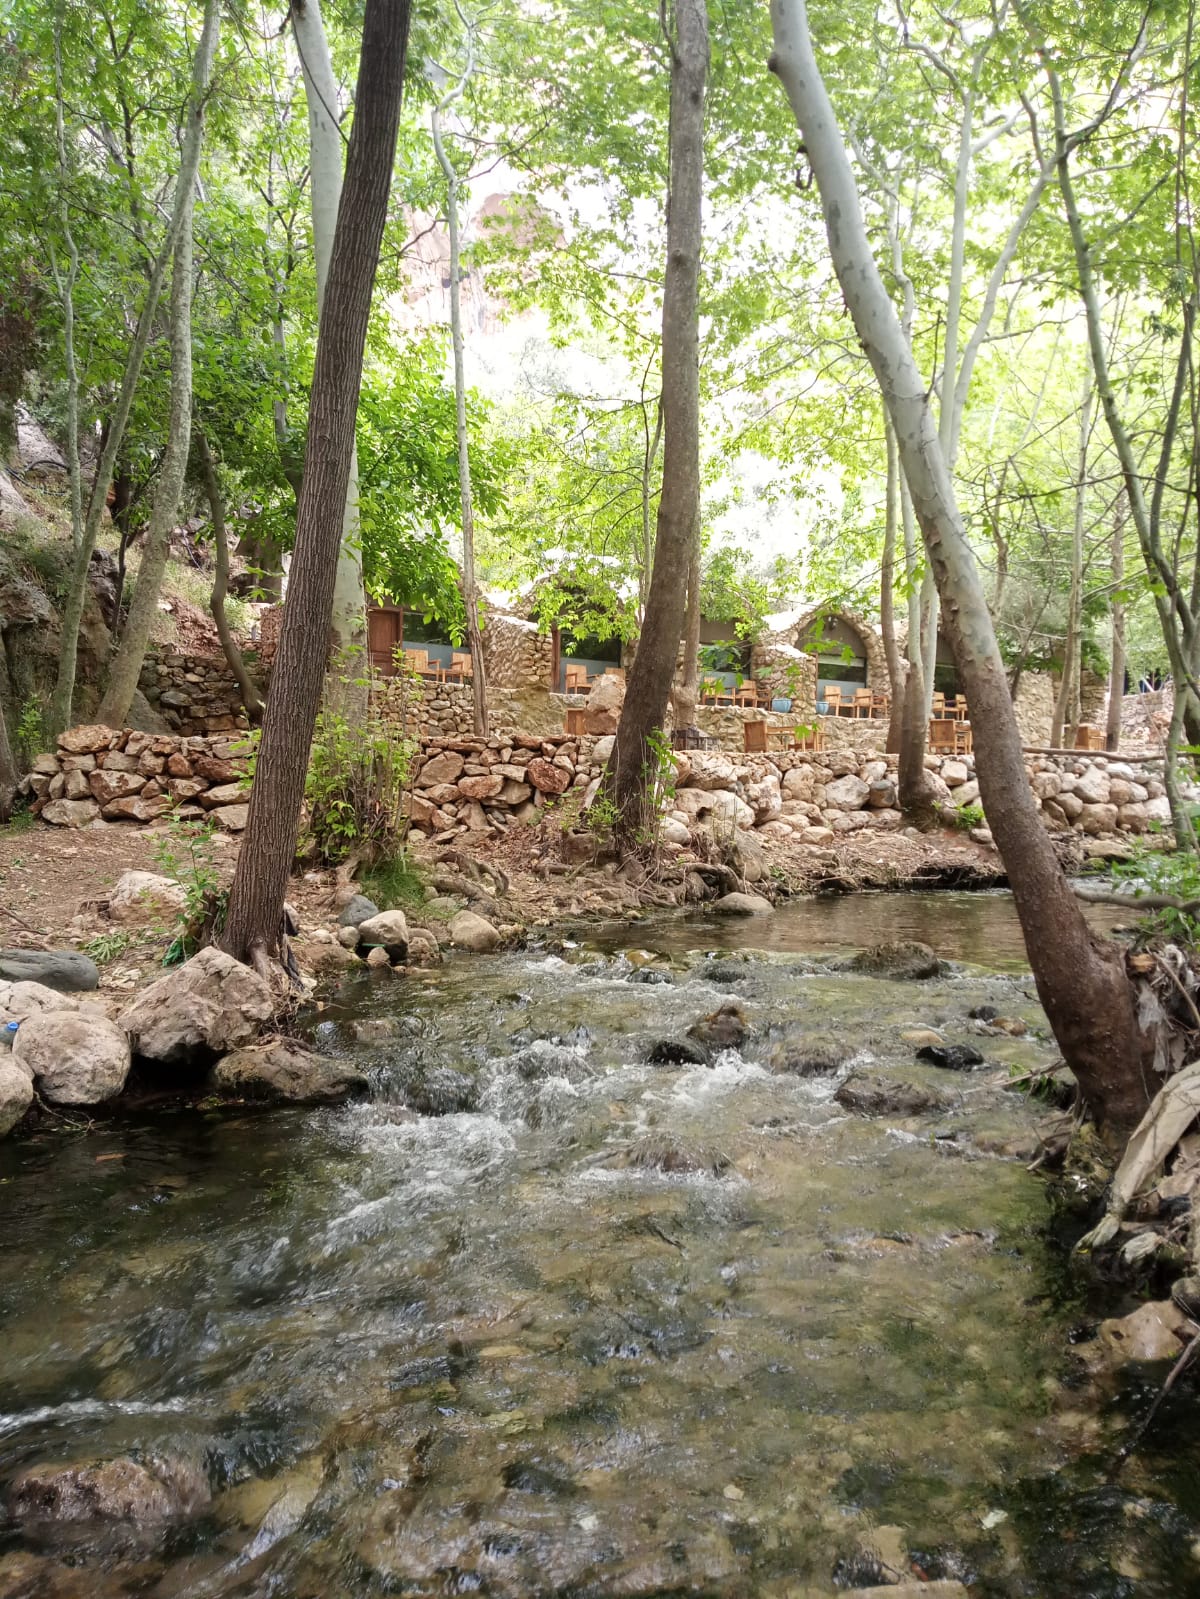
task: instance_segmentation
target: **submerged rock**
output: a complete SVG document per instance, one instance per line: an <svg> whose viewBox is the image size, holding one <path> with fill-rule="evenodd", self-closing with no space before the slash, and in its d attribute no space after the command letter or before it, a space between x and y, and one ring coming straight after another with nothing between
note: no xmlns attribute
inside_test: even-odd
<svg viewBox="0 0 1200 1599"><path fill-rule="evenodd" d="M841 1069L850 1056L849 1047L835 1040L815 1036L810 1038L802 1038L780 1044L771 1052L767 1063L771 1071L777 1074L790 1074L804 1077L830 1075Z"/></svg>
<svg viewBox="0 0 1200 1599"><path fill-rule="evenodd" d="M956 1102L954 1096L937 1088L873 1072L856 1072L836 1089L834 1097L839 1104L861 1114L875 1116L888 1115L913 1116L951 1108Z"/></svg>
<svg viewBox="0 0 1200 1599"><path fill-rule="evenodd" d="M13 1044L13 1061L31 1073L41 1096L54 1103L68 1105L92 1105L107 1101L121 1092L130 1070L131 1056L129 1041L123 1030L105 1017L66 1009L41 1012L22 1023Z"/></svg>
<svg viewBox="0 0 1200 1599"><path fill-rule="evenodd" d="M405 1098L411 1108L426 1116L439 1116L476 1111L479 1101L479 1089L476 1080L468 1074L444 1067L435 1067L429 1069L406 1089Z"/></svg>
<svg viewBox="0 0 1200 1599"><path fill-rule="evenodd" d="M142 991L123 1012L119 1022L132 1039L136 1053L164 1064L185 1065L202 1061L214 1054L225 1054L250 1040L270 1018L274 1008L268 985L253 971L214 947L207 948Z"/></svg>
<svg viewBox="0 0 1200 1599"><path fill-rule="evenodd" d="M946 1070L962 1071L983 1063L984 1058L979 1051L968 1045L927 1044L917 1050L917 1059Z"/></svg>
<svg viewBox="0 0 1200 1599"><path fill-rule="evenodd" d="M363 1095L368 1091L368 1081L362 1071L351 1063L314 1054L287 1040L280 1039L266 1044L235 1050L218 1061L210 1073L209 1083L214 1091L242 1099L272 1103L329 1103Z"/></svg>
<svg viewBox="0 0 1200 1599"><path fill-rule="evenodd" d="M687 1039L675 1038L666 1038L656 1042L651 1046L646 1058L648 1063L654 1065L707 1065L708 1055L704 1048L697 1043Z"/></svg>
<svg viewBox="0 0 1200 1599"><path fill-rule="evenodd" d="M1081 1356L1092 1368L1116 1370L1130 1362L1156 1362L1176 1359L1196 1329L1178 1306L1170 1301L1144 1303L1126 1317L1108 1319L1101 1322L1095 1340L1078 1348Z"/></svg>
<svg viewBox="0 0 1200 1599"><path fill-rule="evenodd" d="M210 1499L208 1483L202 1473L188 1462L175 1458L153 1458L142 1461L124 1457L100 1462L34 1466L19 1474L10 1487L8 1502L10 1513L17 1521L118 1521L142 1524L188 1517L206 1508Z"/></svg>
<svg viewBox="0 0 1200 1599"><path fill-rule="evenodd" d="M642 1138L618 1154L609 1164L624 1169L660 1171L669 1174L688 1174L699 1173L720 1177L731 1167L731 1160L723 1151L711 1146L697 1146L686 1143L670 1133L655 1133Z"/></svg>
<svg viewBox="0 0 1200 1599"><path fill-rule="evenodd" d="M899 980L921 980L937 977L945 968L931 947L919 942L901 941L881 944L860 952L844 963L844 970L877 977Z"/></svg>
<svg viewBox="0 0 1200 1599"><path fill-rule="evenodd" d="M0 950L0 978L12 982L33 982L62 993L88 992L99 987L100 975L97 965L87 956L75 951Z"/></svg>

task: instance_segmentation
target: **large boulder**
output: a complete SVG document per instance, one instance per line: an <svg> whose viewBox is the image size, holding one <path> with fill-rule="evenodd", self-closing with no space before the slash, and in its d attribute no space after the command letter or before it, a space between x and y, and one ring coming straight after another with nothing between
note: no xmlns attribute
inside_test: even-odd
<svg viewBox="0 0 1200 1599"><path fill-rule="evenodd" d="M139 1461L126 1457L103 1461L28 1467L11 1482L7 1509L16 1521L115 1521L141 1524L166 1521L193 1515L207 1507L211 1499L208 1484L202 1473L189 1463L176 1459L153 1458Z"/></svg>
<svg viewBox="0 0 1200 1599"><path fill-rule="evenodd" d="M81 725L68 730L59 736L58 747L63 753L75 755L109 750L113 746L118 736L113 729L100 725Z"/></svg>
<svg viewBox="0 0 1200 1599"><path fill-rule="evenodd" d="M268 1103L322 1103L337 1102L367 1093L368 1081L362 1071L351 1062L316 1055L286 1039L236 1050L217 1061L208 1081L215 1092L247 1100Z"/></svg>
<svg viewBox="0 0 1200 1599"><path fill-rule="evenodd" d="M1084 805L1106 805L1110 799L1108 774L1097 764L1087 767L1075 780L1072 790Z"/></svg>
<svg viewBox="0 0 1200 1599"><path fill-rule="evenodd" d="M185 908L187 899L186 891L180 883L164 876L144 871L131 870L122 874L108 899L108 919L121 924L141 924L164 917L174 917Z"/></svg>
<svg viewBox="0 0 1200 1599"><path fill-rule="evenodd" d="M584 727L587 734L594 736L610 735L616 733L625 696L626 686L623 678L611 673L605 673L596 679L591 688L584 711Z"/></svg>
<svg viewBox="0 0 1200 1599"><path fill-rule="evenodd" d="M129 1038L119 1027L105 1017L66 1009L45 1011L22 1023L13 1042L13 1060L31 1072L40 1095L53 1103L69 1105L90 1105L102 1103L122 1092L131 1065Z"/></svg>
<svg viewBox="0 0 1200 1599"><path fill-rule="evenodd" d="M406 953L409 937L406 917L402 911L394 909L377 913L359 924L357 930L360 950L378 947L385 948L389 956L396 960L402 960Z"/></svg>
<svg viewBox="0 0 1200 1599"><path fill-rule="evenodd" d="M536 757L528 763L526 770L529 783L540 792L553 796L562 795L571 784L572 774L566 768L542 757Z"/></svg>
<svg viewBox="0 0 1200 1599"><path fill-rule="evenodd" d="M870 785L856 776L847 774L830 782L825 786L823 802L826 808L844 811L856 811L865 807L870 796Z"/></svg>
<svg viewBox="0 0 1200 1599"><path fill-rule="evenodd" d="M430 758L422 768L417 779L417 787L426 789L444 785L455 785L464 769L465 763L463 756L455 751L443 751Z"/></svg>
<svg viewBox="0 0 1200 1599"><path fill-rule="evenodd" d="M34 1093L33 1082L30 1076L11 1061L0 1055L0 1136L4 1136L21 1120L32 1104Z"/></svg>
<svg viewBox="0 0 1200 1599"><path fill-rule="evenodd" d="M0 950L0 980L16 983L34 983L61 993L87 992L98 988L100 979L98 967L88 956L72 951Z"/></svg>
<svg viewBox="0 0 1200 1599"><path fill-rule="evenodd" d="M62 798L51 801L40 813L41 819L50 825L71 828L80 828L88 826L100 816L100 807L92 798Z"/></svg>
<svg viewBox="0 0 1200 1599"><path fill-rule="evenodd" d="M343 908L338 918L338 926L345 928L356 928L366 921L379 914L379 907L366 896L356 892Z"/></svg>
<svg viewBox="0 0 1200 1599"><path fill-rule="evenodd" d="M51 1010L74 1009L77 1001L44 985L31 981L0 981L0 1026L11 1021L23 1022L30 1017Z"/></svg>
<svg viewBox="0 0 1200 1599"><path fill-rule="evenodd" d="M906 1117L950 1109L955 1103L953 1096L935 1087L874 1072L857 1071L846 1079L835 1091L834 1099L845 1108L869 1116L894 1115Z"/></svg>
<svg viewBox="0 0 1200 1599"><path fill-rule="evenodd" d="M451 919L448 930L453 945L476 952L488 952L496 948L501 942L501 935L493 925L481 916L468 910L462 910Z"/></svg>
<svg viewBox="0 0 1200 1599"><path fill-rule="evenodd" d="M164 1064L187 1065L230 1050L250 1041L272 1016L273 1006L269 986L253 971L214 947L209 947L141 992L123 1011L119 1022L132 1039L136 1053Z"/></svg>

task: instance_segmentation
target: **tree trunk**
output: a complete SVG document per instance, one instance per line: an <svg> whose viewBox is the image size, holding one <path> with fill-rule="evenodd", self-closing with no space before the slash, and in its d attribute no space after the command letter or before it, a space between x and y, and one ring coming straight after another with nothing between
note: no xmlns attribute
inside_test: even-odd
<svg viewBox="0 0 1200 1599"><path fill-rule="evenodd" d="M1087 460L1090 431L1093 387L1089 365L1080 410L1078 473L1074 502L1068 612L1061 682L1052 720L1050 746L1061 749L1066 728L1077 726L1079 717L1082 640L1082 616L1084 541L1087 482Z"/></svg>
<svg viewBox="0 0 1200 1599"><path fill-rule="evenodd" d="M214 461L206 435L202 429L197 431L196 440L213 525L214 545L214 578L210 607L225 658L237 683L243 706L251 723L256 725L262 720L263 699L250 677L240 650L232 637L225 610L229 581L229 548L224 501Z"/></svg>
<svg viewBox="0 0 1200 1599"><path fill-rule="evenodd" d="M655 403L655 424L653 430L646 432L641 477L641 560L638 578L638 625L640 630L644 623L646 605L653 566L653 530L651 512L651 504L653 489L653 470L662 437L663 421L661 392ZM643 401L643 418L645 421L645 405Z"/></svg>
<svg viewBox="0 0 1200 1599"><path fill-rule="evenodd" d="M1061 1049L1101 1127L1118 1136L1134 1126L1149 1102L1149 1052L1136 1024L1132 987L1125 972L1123 953L1113 944L1093 940L1042 825L1025 770L1018 728L982 584L962 523L922 378L871 252L849 161L813 51L805 0L771 0L775 50L772 62L792 105L821 196L832 261L857 332L871 362L894 424L900 456L943 604L944 629L971 707L978 773L985 810L1010 879L1040 997Z"/></svg>
<svg viewBox="0 0 1200 1599"><path fill-rule="evenodd" d="M311 205L319 323L327 282L342 188L343 137L338 117L338 89L318 0L293 0L291 18L304 76L309 128ZM360 717L366 707L366 688L353 692L360 682L364 684L367 662L366 604L361 553L357 453L351 457L337 571L331 605L331 628L339 665L335 675L341 687L339 699L342 709Z"/></svg>
<svg viewBox="0 0 1200 1599"><path fill-rule="evenodd" d="M446 181L450 280L450 306L456 406L456 437L463 538L463 589L467 637L472 666L474 732L479 736L488 737L489 727L485 666L480 619L480 605L476 576L473 504L466 411L465 355L461 308L461 258L458 198L459 180L441 137L441 115L462 93L471 76L474 63L474 33L467 24L467 62L457 83L432 111L431 128L436 155Z"/></svg>
<svg viewBox="0 0 1200 1599"><path fill-rule="evenodd" d="M899 519L900 468L893 430L885 411L884 422L886 453L885 531L881 568L880 613L881 633L890 682L891 695L889 721L885 747L888 753L898 753L901 747L905 690L904 666L896 636L894 598L897 527Z"/></svg>
<svg viewBox="0 0 1200 1599"><path fill-rule="evenodd" d="M1111 655L1105 748L1114 754L1119 748L1122 720L1126 663L1125 648L1125 602L1121 597L1124 580L1124 494L1118 497L1115 512L1111 551L1111 578L1113 586L1111 605Z"/></svg>
<svg viewBox="0 0 1200 1599"><path fill-rule="evenodd" d="M117 653L110 666L108 683L96 715L99 724L120 728L126 724L154 622L186 471L191 436L192 374L193 205L189 189L189 203L185 206L174 255L169 323L171 370L168 433L135 590Z"/></svg>
<svg viewBox="0 0 1200 1599"><path fill-rule="evenodd" d="M17 788L20 780L20 775L14 755L8 729L4 697L0 695L0 825L10 821Z"/></svg>
<svg viewBox="0 0 1200 1599"><path fill-rule="evenodd" d="M54 38L54 68L59 197L59 220L68 259L66 273L61 272L53 252L51 256L54 277L62 305L66 404L67 459L73 548L78 551L83 543L84 525L79 444L80 410L80 387L76 354L74 293L80 270L80 256L70 222L68 171L69 167L64 108L64 90L62 64L62 7L55 11Z"/></svg>
<svg viewBox="0 0 1200 1599"><path fill-rule="evenodd" d="M605 781L619 812L617 832L626 847L644 837L657 820L649 814L656 764L651 739L662 727L674 678L685 609L687 580L699 522L699 273L702 232L704 110L709 58L708 21L704 0L677 0L674 10L675 34L670 40L671 68L666 268L664 276L662 358L663 469L653 565L642 628Z"/></svg>
<svg viewBox="0 0 1200 1599"><path fill-rule="evenodd" d="M681 640L681 660L672 696L674 726L678 728L695 726L700 693L700 667L699 658L701 615L701 556L698 519L688 571L688 591Z"/></svg>
<svg viewBox="0 0 1200 1599"><path fill-rule="evenodd" d="M328 650L329 622L354 441L363 357L373 289L387 213L400 112L410 16L410 0L366 0L355 115L318 340L310 404L306 457L288 595L264 723L247 825L231 891L222 944L234 956L260 966L284 947L283 906L295 848L312 735L321 699Z"/></svg>
<svg viewBox="0 0 1200 1599"><path fill-rule="evenodd" d="M220 11L218 0L206 0L203 26L192 68L192 87L170 222L158 257L154 261L118 395L94 477L81 541L77 545L70 585L63 608L58 672L48 714L48 732L52 739L71 723L78 649L78 636L87 597L90 560L96 543L115 462L120 451L152 331L167 267L174 253L185 210L191 207L201 148L204 111L217 40Z"/></svg>
<svg viewBox="0 0 1200 1599"><path fill-rule="evenodd" d="M924 620L923 587L916 580L918 532L908 483L901 468L899 476L900 502L908 593L908 669L901 715L897 783L899 808L911 824L925 830L935 826L938 818L936 800L925 766L929 717L925 652L923 641ZM895 431L889 418L888 424L895 442Z"/></svg>

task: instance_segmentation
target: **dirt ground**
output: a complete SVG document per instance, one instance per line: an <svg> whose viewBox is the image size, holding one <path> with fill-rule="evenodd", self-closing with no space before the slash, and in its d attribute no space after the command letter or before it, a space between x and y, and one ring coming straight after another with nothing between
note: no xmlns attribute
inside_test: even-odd
<svg viewBox="0 0 1200 1599"><path fill-rule="evenodd" d="M169 933L160 926L120 929L106 914L107 899L122 874L129 869L164 873L163 851L179 850L165 828L116 825L72 832L22 820L0 832L0 941L5 947L86 949L102 967L104 989L129 990L155 977ZM561 861L558 840L551 830L515 828L500 837L459 838L453 846L437 848L415 836L410 854L430 893L456 894L503 926L548 924L577 917L638 915L683 898L681 878L689 858L682 857L665 877L618 873L615 866L567 866ZM840 893L859 887L982 886L998 881L999 857L960 833L944 832L921 836L875 832L851 835L830 850L764 840L765 879L749 885L754 891ZM336 880L333 872L307 872L293 879L290 895L304 933L336 922ZM240 840L217 832L209 848L215 869L223 882L232 879ZM420 923L421 912L408 907L410 923Z"/></svg>

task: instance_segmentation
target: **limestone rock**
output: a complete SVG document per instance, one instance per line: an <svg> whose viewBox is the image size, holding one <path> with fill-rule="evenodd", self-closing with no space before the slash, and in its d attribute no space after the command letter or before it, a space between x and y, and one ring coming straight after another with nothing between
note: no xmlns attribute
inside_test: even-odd
<svg viewBox="0 0 1200 1599"><path fill-rule="evenodd" d="M823 803L826 807L848 812L860 810L866 805L870 795L870 786L856 776L847 774L827 784L824 791Z"/></svg>
<svg viewBox="0 0 1200 1599"><path fill-rule="evenodd" d="M116 737L113 729L95 724L79 726L68 730L59 736L58 748L68 754L78 754L91 753L111 748Z"/></svg>
<svg viewBox="0 0 1200 1599"><path fill-rule="evenodd" d="M1079 815L1079 824L1083 831L1092 836L1116 831L1118 819L1118 807L1108 803L1090 803L1084 802ZM1077 788L1076 797L1080 794Z"/></svg>
<svg viewBox="0 0 1200 1599"><path fill-rule="evenodd" d="M599 767L605 765L610 758L615 744L615 738L612 734L597 738L592 750L592 765Z"/></svg>
<svg viewBox="0 0 1200 1599"><path fill-rule="evenodd" d="M106 1018L64 1009L43 1012L23 1022L13 1043L13 1057L31 1071L41 1096L57 1104L76 1105L99 1104L116 1096L124 1086L131 1063L130 1045L124 1031Z"/></svg>
<svg viewBox="0 0 1200 1599"><path fill-rule="evenodd" d="M835 1090L834 1099L844 1107L864 1115L887 1115L910 1116L949 1109L954 1103L953 1096L937 1088L874 1072L855 1072Z"/></svg>
<svg viewBox="0 0 1200 1599"><path fill-rule="evenodd" d="M246 804L248 800L248 790L240 781L234 781L212 787L200 795L200 803L206 810L233 805Z"/></svg>
<svg viewBox="0 0 1200 1599"><path fill-rule="evenodd" d="M120 1016L120 1024L131 1037L137 1053L167 1065L189 1064L215 1053L223 1054L249 1041L272 1015L272 998L268 986L255 972L214 947L209 947L138 994Z"/></svg>
<svg viewBox="0 0 1200 1599"><path fill-rule="evenodd" d="M542 757L537 757L530 761L526 769L529 783L542 793L553 795L561 795L570 785L572 773Z"/></svg>
<svg viewBox="0 0 1200 1599"><path fill-rule="evenodd" d="M604 673L592 684L584 710L584 729L590 736L616 734L625 696L626 688L625 680L613 673Z"/></svg>
<svg viewBox="0 0 1200 1599"><path fill-rule="evenodd" d="M10 1485L8 1503L10 1512L17 1521L115 1521L143 1524L191 1516L206 1508L211 1498L207 1482L198 1470L182 1460L159 1458L140 1461L120 1457L106 1461L29 1467L18 1475Z"/></svg>
<svg viewBox="0 0 1200 1599"><path fill-rule="evenodd" d="M172 810L172 801L165 796L147 798L140 795L117 798L103 807L103 814L106 818L114 820L130 820L138 822L146 822L154 820Z"/></svg>
<svg viewBox="0 0 1200 1599"><path fill-rule="evenodd" d="M338 919L338 927L354 929L369 919L379 914L379 908L370 898L360 893L355 893L341 910Z"/></svg>
<svg viewBox="0 0 1200 1599"><path fill-rule="evenodd" d="M419 787L425 789L446 785L456 784L463 771L465 764L463 757L454 751L443 751L433 756L421 770L417 780Z"/></svg>
<svg viewBox="0 0 1200 1599"><path fill-rule="evenodd" d="M25 1115L33 1101L34 1091L32 1078L11 1062L0 1057L0 1137L6 1135Z"/></svg>
<svg viewBox="0 0 1200 1599"><path fill-rule="evenodd" d="M1088 766L1077 778L1074 785L1073 792L1084 805L1106 805L1109 800L1109 780L1106 772L1098 765Z"/></svg>
<svg viewBox="0 0 1200 1599"><path fill-rule="evenodd" d="M239 832L244 830L248 822L249 804L224 804L211 813L218 826L223 830L229 832Z"/></svg>
<svg viewBox="0 0 1200 1599"><path fill-rule="evenodd" d="M71 951L0 950L0 979L15 984L37 984L60 993L90 992L99 986L100 975L96 964L86 955Z"/></svg>
<svg viewBox="0 0 1200 1599"><path fill-rule="evenodd" d="M710 909L717 915L738 917L750 917L774 914L774 907L770 901L759 895L734 891L714 901Z"/></svg>
<svg viewBox="0 0 1200 1599"><path fill-rule="evenodd" d="M1181 1310L1171 1301L1144 1303L1128 1316L1102 1320L1093 1344L1080 1347L1080 1352L1090 1365L1118 1368L1131 1361L1150 1362L1176 1359L1194 1330Z"/></svg>
<svg viewBox="0 0 1200 1599"><path fill-rule="evenodd" d="M132 869L121 875L108 900L108 919L124 925L140 925L161 917L173 917L186 906L187 895L182 885L162 875Z"/></svg>
<svg viewBox="0 0 1200 1599"><path fill-rule="evenodd" d="M402 956L409 938L406 915L398 909L379 912L359 923L357 931L359 943L369 946L381 946Z"/></svg>
<svg viewBox="0 0 1200 1599"><path fill-rule="evenodd" d="M487 952L496 948L501 942L501 935L493 925L484 918L468 910L461 910L450 920L448 932L452 943L459 947L478 952Z"/></svg>
<svg viewBox="0 0 1200 1599"><path fill-rule="evenodd" d="M964 762L956 760L944 760L941 766L941 776L946 785L952 789L960 787L968 782L971 776L969 768Z"/></svg>
<svg viewBox="0 0 1200 1599"><path fill-rule="evenodd" d="M466 799L480 801L496 797L501 792L505 780L497 774L489 773L475 776L466 776L460 779L457 786L457 793Z"/></svg>
<svg viewBox="0 0 1200 1599"><path fill-rule="evenodd" d="M301 1048L291 1041L280 1039L269 1043L235 1050L218 1061L213 1068L209 1080L214 1091L247 1100L278 1103L330 1103L365 1094L368 1088L368 1079L353 1063L317 1055Z"/></svg>
<svg viewBox="0 0 1200 1599"><path fill-rule="evenodd" d="M100 808L92 798L59 798L44 807L41 813L41 819L51 825L78 828L87 826L99 816Z"/></svg>

